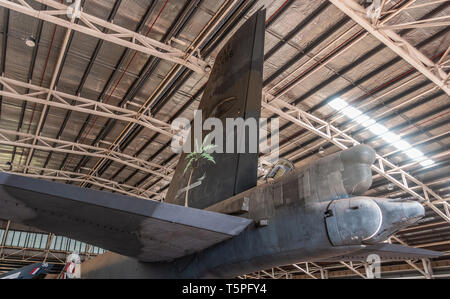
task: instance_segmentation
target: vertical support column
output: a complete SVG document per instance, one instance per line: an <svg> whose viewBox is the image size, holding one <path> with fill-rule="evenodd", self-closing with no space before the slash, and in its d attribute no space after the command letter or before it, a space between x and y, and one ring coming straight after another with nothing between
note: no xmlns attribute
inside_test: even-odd
<svg viewBox="0 0 450 299"><path fill-rule="evenodd" d="M363 263L365 270L366 276L368 279L372 279L375 277L372 274L368 263Z"/></svg>
<svg viewBox="0 0 450 299"><path fill-rule="evenodd" d="M5 246L6 240L9 230L9 228L11 223L12 222L8 221L5 229L5 233L0 247L0 259L4 258L3 257L3 250Z"/></svg>
<svg viewBox="0 0 450 299"><path fill-rule="evenodd" d="M445 212L448 217L450 217L450 204L447 202L443 202Z"/></svg>
<svg viewBox="0 0 450 299"><path fill-rule="evenodd" d="M90 257L90 251L91 245L87 244L86 245L86 256L85 260L88 260Z"/></svg>
<svg viewBox="0 0 450 299"><path fill-rule="evenodd" d="M45 263L48 257L52 241L55 235L54 234L50 234L48 239L47 242L45 252L45 256L43 262L44 263Z"/></svg>
<svg viewBox="0 0 450 299"><path fill-rule="evenodd" d="M327 279L329 278L328 274L328 270L326 270L322 268L320 268L321 279Z"/></svg>
<svg viewBox="0 0 450 299"><path fill-rule="evenodd" d="M428 259L422 259L422 262L424 270L426 275L425 275L427 279L433 279L433 272L431 264L431 261Z"/></svg>

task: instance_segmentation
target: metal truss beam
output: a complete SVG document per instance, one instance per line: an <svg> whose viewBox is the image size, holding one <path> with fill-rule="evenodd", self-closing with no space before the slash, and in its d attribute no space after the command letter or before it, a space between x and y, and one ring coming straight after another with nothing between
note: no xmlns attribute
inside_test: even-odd
<svg viewBox="0 0 450 299"><path fill-rule="evenodd" d="M443 132L443 133L431 136L432 137L424 138L416 142L411 143L412 148L413 147L424 144L425 143L433 142L437 142L439 139L444 138L449 133L447 132ZM402 152L402 151L398 149L395 149L382 155L386 158L400 153ZM444 155L450 151L443 151ZM442 156L442 154L436 154L437 157ZM406 135L400 134L401 138L402 137Z"/></svg>
<svg viewBox="0 0 450 299"><path fill-rule="evenodd" d="M5 246L8 233L10 225L11 225L11 221L8 220L7 223L3 237L3 238L0 245L0 258L4 257L3 256L3 251Z"/></svg>
<svg viewBox="0 0 450 299"><path fill-rule="evenodd" d="M361 278L366 279L368 278L366 276L362 274L357 270L360 267L355 267L351 261L347 264L346 262L340 261L340 264L344 265L346 267L354 273L361 277Z"/></svg>
<svg viewBox="0 0 450 299"><path fill-rule="evenodd" d="M35 150L64 153L84 156L88 156L108 159L135 169L161 177L167 181L171 182L173 169L163 166L116 151L114 151L104 148L78 143L45 137L41 136L37 136L35 143L28 143L34 140L34 135L10 130L0 129L0 145L28 148ZM157 170L151 170L152 167L157 168ZM17 138L10 138L9 136L19 137Z"/></svg>
<svg viewBox="0 0 450 299"><path fill-rule="evenodd" d="M308 277L317 279L318 277L313 274L320 272L320 279L327 279L331 270L332 269L336 270L340 268L338 265L331 264L323 266L320 266L313 262L305 262L301 264L306 266L301 268L299 263L290 265L296 268L295 270L287 269L284 266L272 268L272 270L261 271L243 275L243 278L252 278L259 275L257 273L263 273L270 276L274 276L276 278L293 278L292 276L301 273L303 278L308 278ZM402 260L413 269L420 273L425 278L430 279L434 278L433 270L431 262L429 259L423 259L419 260ZM368 264L364 262L341 262L338 264L344 266L354 274L359 276L365 279L369 278L367 271ZM387 242L392 243L392 239L405 246L410 246L396 236L391 236ZM366 271L366 275L360 271L364 267ZM389 260L382 260L381 263L392 262ZM418 262L422 263L422 269L419 263Z"/></svg>
<svg viewBox="0 0 450 299"><path fill-rule="evenodd" d="M52 0L33 0L46 5L55 10L38 10L33 8L24 0L20 0L18 4L7 0L0 0L0 6L4 7L17 12L49 22L68 29L72 30L128 48L178 64L182 65L200 74L205 74L207 63L199 58L193 56L194 52L187 54L178 49L112 23L88 14L81 10L74 10L75 5L68 6ZM71 14L81 20L80 24L76 24L72 22L65 20L65 16ZM107 33L103 32L103 28L109 29ZM64 16L62 18L57 16Z"/></svg>
<svg viewBox="0 0 450 299"><path fill-rule="evenodd" d="M403 29L403 26L393 28L393 25L383 25L379 26L377 22L384 6L378 7L370 6L375 9L377 17L370 17L367 10L353 0L328 0L332 3L344 13L350 17L367 31L415 68L450 96L450 89L449 74L445 72L440 62L435 63L428 58L406 40L393 31L392 29ZM421 20L420 27L424 27L428 23L436 21L435 20ZM411 26L418 24L409 24Z"/></svg>
<svg viewBox="0 0 450 299"><path fill-rule="evenodd" d="M292 278L292 274L285 270L280 267L271 268L275 276L276 275L278 274L277 279L283 278L288 279Z"/></svg>
<svg viewBox="0 0 450 299"><path fill-rule="evenodd" d="M374 24L379 25L379 20L380 16L384 15L389 14L388 20L389 20L403 11L415 9L446 2L449 0L438 0L422 3L417 5L413 5L417 0L409 0L406 4L399 8L383 11L385 1L378 6L378 10L376 14L371 14L375 17L371 19ZM445 17L440 17L411 22L399 24L392 25L378 26L384 29L395 29L416 28L420 28L442 26L447 26L448 22L441 20L445 20L449 18L449 16L443 16ZM375 6L372 7L375 8Z"/></svg>
<svg viewBox="0 0 450 299"><path fill-rule="evenodd" d="M193 48L197 51L199 51L199 47L212 32L219 26L222 19L238 4L238 0L233 0L229 5L225 1L222 5L194 41L190 44L188 48ZM180 66L175 64L159 85L139 109L143 114L149 114L153 103L163 92L168 85L175 77ZM111 146L113 148L119 146L134 129L133 125L130 121L115 140ZM105 161L106 160L100 158L90 172L92 174L96 174ZM82 182L81 186L85 186L87 184Z"/></svg>
<svg viewBox="0 0 450 299"><path fill-rule="evenodd" d="M445 202L444 205L444 209L446 213L447 216L450 217L450 204L447 202Z"/></svg>
<svg viewBox="0 0 450 299"><path fill-rule="evenodd" d="M327 122L304 111L299 108L281 100L277 99L267 102L268 98L266 93L266 97L262 104L262 107L299 126L314 133L315 134L342 149L346 149L350 147L361 143L336 127ZM436 204L446 201L425 184L402 169L378 154L376 156L376 163L371 167L374 171L407 193L411 195L429 207L445 220L450 223L450 218L439 209ZM411 185L419 185L424 195L419 194L411 188Z"/></svg>
<svg viewBox="0 0 450 299"><path fill-rule="evenodd" d="M360 36L353 42L343 47L324 63L320 57L322 51L323 52L341 39L344 38L347 33L351 33L358 24L355 24L321 50L278 83L269 89L265 89L265 93L276 94L275 99L280 99L291 90L296 87L302 82L316 72L327 65L328 63L337 58L343 53L356 45L370 33L367 32ZM390 90L382 95L375 98L369 101L365 101L359 108L367 106L383 97L388 95L422 77L422 76L418 74L411 79ZM292 84L286 82L295 76L301 70L312 62L322 62L310 72L308 72L311 67L308 68L301 73L307 72L307 75L297 81L293 80ZM297 157L310 152L315 148L317 148L328 142L324 140L316 144L315 144L299 153L293 153L293 157ZM436 86L418 96L398 105L398 107L393 107L381 114L383 115L414 100L418 97L434 91L439 88ZM398 10L391 10L383 14L387 16L377 22L381 25L384 24L397 14ZM289 147L292 143L296 143L300 140L308 137L311 134L303 134L294 138L291 143L285 145L280 147L280 153L283 148ZM343 117L343 115L338 115L329 122L332 123ZM449 61L444 60L447 55L444 54L441 59L442 65ZM412 4L415 0L409 0L410 4L405 4L402 9L407 7ZM444 0L440 0L426 5L444 2ZM345 132L353 128L354 126L349 127Z"/></svg>
<svg viewBox="0 0 450 299"><path fill-rule="evenodd" d="M45 256L43 261L44 263L46 262L51 249L50 249L52 242L52 241L55 236L55 235L51 233L52 234L49 234L45 250Z"/></svg>
<svg viewBox="0 0 450 299"><path fill-rule="evenodd" d="M6 246L5 251L9 251L8 254L5 253L3 257L0 257L0 261L13 262L26 262L33 263L42 262L45 257L45 249L29 248L23 248L10 246ZM61 255L68 255L72 252L65 252L63 253L59 251L49 251L49 255L51 256L51 264L60 264L64 265L66 263L65 258ZM85 256L85 254L80 254L81 257ZM11 270L15 270L12 267ZM60 255L59 257L56 255Z"/></svg>
<svg viewBox="0 0 450 299"><path fill-rule="evenodd" d="M358 276L364 279L370 278L367 271L368 269L368 264L364 262L343 262L333 263L322 266L317 265L313 262L303 263L304 264L310 264L309 273L320 273L320 277L322 279L326 279L330 277L337 278L341 277ZM409 271L414 270L421 274L424 278L431 279L439 277L433 274L433 266L448 267L449 261L435 261L433 262L428 259L411 261L409 260L404 261L407 265L401 265L397 264L393 265L383 265L384 263L397 262L401 261L386 260L382 260L380 266L381 274L391 274L399 271L399 266L403 270ZM303 279L312 278L311 276L305 273L304 268L300 269L294 265L289 265L295 267L295 269L288 268L285 266L272 268L271 270L262 270L244 275L239 278L248 279L263 278L274 277L278 279L282 278L291 279ZM343 267L349 270L342 270Z"/></svg>
<svg viewBox="0 0 450 299"><path fill-rule="evenodd" d="M429 259L422 259L424 270L420 269L412 260L405 260L406 263L416 270L426 278L429 279L433 278L432 273L431 264L429 264ZM394 235L389 238L389 243L392 243L392 239L405 246L409 246L408 244L396 236Z"/></svg>
<svg viewBox="0 0 450 299"><path fill-rule="evenodd" d="M42 87L1 76L0 83L4 86L4 90L0 91L0 95L8 98L40 104L79 112L129 122L137 124L172 138L173 135L170 124L164 122L157 119L137 112L132 110L103 103L93 100ZM48 101L38 97L43 95L48 97L52 96L54 101ZM22 92L22 89L29 89L28 93ZM74 104L71 103L73 100Z"/></svg>
<svg viewBox="0 0 450 299"><path fill-rule="evenodd" d="M307 262L305 263L306 269L304 269L298 265L296 264L291 265L300 270L304 273L310 277L314 279L319 279L316 277L310 272L308 263Z"/></svg>
<svg viewBox="0 0 450 299"><path fill-rule="evenodd" d="M448 178L444 178L436 180L431 182L427 182L427 184L429 187L433 185L446 183L450 181L450 177L446 177ZM389 195L389 197L394 198L397 196L401 196L404 192L400 190L401 191L394 191L386 193L384 193ZM444 212L445 211L447 206L449 205L447 201L443 201L442 204L444 208ZM412 186L411 189L416 190L422 188L419 186ZM373 176L373 180L374 179L378 177L378 175ZM444 200L449 200L449 199L444 197ZM450 214L446 213L449 217L450 217ZM374 193L377 194L378 194L378 192Z"/></svg>
<svg viewBox="0 0 450 299"><path fill-rule="evenodd" d="M436 91L437 87L433 86L433 87L426 90L413 97L406 100L387 109L380 113L376 114L375 118L380 118L408 104L413 102L430 93ZM414 80L421 75L419 75L405 82L391 90L371 100L365 101L363 104L356 107L360 110L377 101L384 98L393 92L401 88L407 84L409 84ZM326 140L322 140L299 152L293 152L289 159L294 159L312 151L317 148L324 145L329 141ZM307 133L295 138L292 142L287 144L279 148L281 153L282 148L286 148L292 145L292 143L298 142L302 139L309 138L314 133ZM349 132L359 125L355 123L352 123L342 130L345 134ZM345 117L343 114L339 114L330 119L328 123L332 124L341 119ZM398 152L398 150L383 156L385 157L394 153ZM433 136L434 139L438 136ZM419 141L423 142L424 140Z"/></svg>
<svg viewBox="0 0 450 299"><path fill-rule="evenodd" d="M69 182L82 182L86 180L91 184L111 191L131 196L150 200L150 196L155 196L160 200L162 200L161 194L150 190L146 190L132 186L120 183L94 176L90 176L89 179L87 174L44 168L30 166L18 165L14 164L10 166L15 170L9 170L9 167L0 166L0 172L9 173L33 178ZM26 173L22 172L26 169Z"/></svg>
<svg viewBox="0 0 450 299"><path fill-rule="evenodd" d="M69 42L72 31L72 28L67 28L57 60L53 72L52 78L50 83L49 90L53 90L57 83L58 78L64 59L66 51L69 46ZM32 143L33 145L36 144L36 138L40 135L42 127L45 121L45 116L47 112L48 107L48 103L51 101L52 97L51 93L47 93L45 101L43 103L43 108L41 112ZM35 149L31 148L27 156L26 165L29 166ZM70 19L70 24L74 24L75 20L75 14ZM75 0L77 5L80 5L80 0ZM26 4L24 0L20 0L22 4Z"/></svg>

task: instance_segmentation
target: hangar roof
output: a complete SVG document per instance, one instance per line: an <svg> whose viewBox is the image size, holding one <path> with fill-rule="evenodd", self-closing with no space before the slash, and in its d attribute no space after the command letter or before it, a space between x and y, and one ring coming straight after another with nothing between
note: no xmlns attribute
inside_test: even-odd
<svg viewBox="0 0 450 299"><path fill-rule="evenodd" d="M372 1L334 0L330 1L258 0L194 0L190 1L154 0L81 0L82 12L79 18L66 9L72 4L61 1L37 0L17 1L0 0L1 56L0 168L4 171L147 198L163 199L178 157L170 148L171 134L169 124L177 117L192 118L208 78L208 65L212 65L219 49L242 23L263 5L267 10L264 74L264 94L263 117L279 116L280 126L280 156L292 160L297 168L357 142L372 145L378 155L372 188L366 193L374 196L409 198L424 201L427 216L415 226L398 233L395 241L447 252L450 248L449 179L450 109L448 71L450 1L414 0L382 1L378 11L359 13L353 4L367 8ZM398 149L386 138L355 122L353 117L332 105L336 98L357 109L399 137L421 153ZM263 176L265 166L262 162L260 170Z"/></svg>

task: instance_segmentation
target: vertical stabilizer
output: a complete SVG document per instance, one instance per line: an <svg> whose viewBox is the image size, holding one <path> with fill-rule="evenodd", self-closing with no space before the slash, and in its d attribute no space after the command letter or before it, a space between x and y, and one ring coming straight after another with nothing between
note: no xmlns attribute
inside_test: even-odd
<svg viewBox="0 0 450 299"><path fill-rule="evenodd" d="M245 120L254 119L259 124L261 106L265 24L265 10L261 10L253 15L234 35L219 52L198 109L202 115L202 122L209 118L219 119L224 129L223 148L226 149L229 136L234 132L234 148L238 147L242 149L245 144L245 151L239 151L219 153L212 153L215 163L205 160L200 160L193 170L191 180L188 187L190 171L184 172L187 162L185 152L181 156L166 197L166 202L181 205L185 205L186 192L188 192L188 206L202 209L214 204L255 186L257 182L258 148L258 130L251 130L246 126L235 126L227 130L226 119L240 119ZM251 150L249 143L251 138L256 141L256 150ZM219 144L218 140L212 139L212 144ZM209 131L203 131L203 139ZM245 132L244 136L236 133ZM191 141L195 134L191 134ZM194 125L190 124L193 130Z"/></svg>

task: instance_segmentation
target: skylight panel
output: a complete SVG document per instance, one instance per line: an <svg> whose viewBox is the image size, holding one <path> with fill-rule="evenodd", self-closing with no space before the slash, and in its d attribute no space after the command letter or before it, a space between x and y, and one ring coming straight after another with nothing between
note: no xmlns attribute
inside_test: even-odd
<svg viewBox="0 0 450 299"><path fill-rule="evenodd" d="M348 106L348 104L343 100L339 98L335 98L337 99L332 100L329 104L332 108L339 111Z"/></svg>
<svg viewBox="0 0 450 299"><path fill-rule="evenodd" d="M419 163L424 167L430 166L434 164L434 161L433 161L429 159L423 161Z"/></svg>
<svg viewBox="0 0 450 299"><path fill-rule="evenodd" d="M409 156L412 159L417 159L422 157L423 155L424 154L420 151L414 148L412 148L410 149L405 151L405 154Z"/></svg>
<svg viewBox="0 0 450 299"><path fill-rule="evenodd" d="M391 132L387 132L381 136L385 141L391 144L392 144L400 140L401 139L399 135L396 134Z"/></svg>
<svg viewBox="0 0 450 299"><path fill-rule="evenodd" d="M351 106L348 106L341 111L339 111L348 117L352 119L358 118L362 113L362 112L355 108Z"/></svg>
<svg viewBox="0 0 450 299"><path fill-rule="evenodd" d="M399 150L412 159L416 160L418 162L424 167L426 167L434 164L435 163L432 159L427 159L422 152L417 149L413 148L407 141L402 140L400 136L394 133L389 131L389 129L382 125L378 123L370 117L362 113L363 112L350 105L347 102L340 98L335 98L327 104L335 110L338 111L342 114L351 119L360 125L366 128L374 134L380 137L385 141Z"/></svg>
<svg viewBox="0 0 450 299"><path fill-rule="evenodd" d="M408 142L401 140L396 142L392 145L394 146L398 149L402 151L404 151L410 148L411 148L411 146Z"/></svg>
<svg viewBox="0 0 450 299"><path fill-rule="evenodd" d="M368 128L371 132L377 135L381 135L387 133L388 131L388 129L384 126L377 123L374 124Z"/></svg>
<svg viewBox="0 0 450 299"><path fill-rule="evenodd" d="M361 116L355 119L356 122L361 125L367 128L376 123L374 120L369 117L365 115L361 115Z"/></svg>

